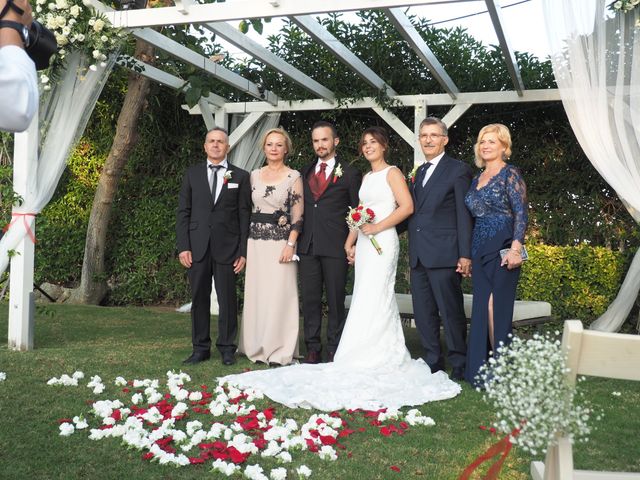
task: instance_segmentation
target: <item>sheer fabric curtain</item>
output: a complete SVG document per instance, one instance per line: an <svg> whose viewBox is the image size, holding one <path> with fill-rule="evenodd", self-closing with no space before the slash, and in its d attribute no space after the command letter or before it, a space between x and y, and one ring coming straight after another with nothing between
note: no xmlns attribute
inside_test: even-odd
<svg viewBox="0 0 640 480"><path fill-rule="evenodd" d="M640 222L640 117L640 28L635 27L639 12L613 15L607 8L611 0L544 0L543 7L554 73L568 118L582 148L592 164L617 193L635 220ZM640 250L635 256L617 297L604 314L592 324L591 329L611 332L619 330L631 310L640 290Z"/></svg>
<svg viewBox="0 0 640 480"><path fill-rule="evenodd" d="M67 56L66 70L58 83L48 92L42 93L39 116L39 155L34 152L25 159L14 159L14 161L26 161L30 163L29 171L34 173L28 180L29 186L20 206L13 209L13 217L9 228L0 241L0 273L5 271L9 262L9 252L15 248L25 235L30 234L35 222L35 217L48 203L52 197L66 165L66 160L71 149L83 132L115 61L115 55L110 58L106 67L93 71L87 69L91 63L78 51Z"/></svg>
<svg viewBox="0 0 640 480"><path fill-rule="evenodd" d="M228 160L233 164L250 172L260 166L264 160L264 156L260 142L264 133L270 129L278 126L280 116L279 112L266 115L258 121L255 127L243 137L230 153ZM211 314L219 314L218 303L215 288L212 288L211 297L211 305L210 310ZM231 126L230 131L233 131L242 121L245 115L233 115L231 119ZM182 312L190 312L191 308L191 302L178 308L177 311Z"/></svg>

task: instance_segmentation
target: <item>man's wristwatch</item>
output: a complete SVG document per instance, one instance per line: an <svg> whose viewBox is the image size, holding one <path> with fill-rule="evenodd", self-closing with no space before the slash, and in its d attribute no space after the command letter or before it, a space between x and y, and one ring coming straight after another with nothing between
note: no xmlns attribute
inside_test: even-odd
<svg viewBox="0 0 640 480"><path fill-rule="evenodd" d="M30 42L29 35L29 31L28 27L18 22L7 20L0 20L0 28L10 28L16 30L20 35L22 39L25 49L29 47Z"/></svg>

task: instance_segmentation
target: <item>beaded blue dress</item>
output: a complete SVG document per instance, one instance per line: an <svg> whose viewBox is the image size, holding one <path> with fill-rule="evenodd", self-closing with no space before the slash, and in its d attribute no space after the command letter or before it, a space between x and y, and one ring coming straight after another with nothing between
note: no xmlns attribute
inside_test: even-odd
<svg viewBox="0 0 640 480"><path fill-rule="evenodd" d="M478 188L479 175L473 179L470 189L465 198L465 202L475 220L472 242L473 294L473 303L465 375L466 380L473 385L477 384L475 378L481 365L488 359L491 348L488 326L488 304L490 296L493 295L494 346L502 342L507 343L512 329L512 319L517 285L521 268L509 270L501 264L500 250L511 246L513 239L523 243L528 220L526 187L519 169L507 163L484 187Z"/></svg>

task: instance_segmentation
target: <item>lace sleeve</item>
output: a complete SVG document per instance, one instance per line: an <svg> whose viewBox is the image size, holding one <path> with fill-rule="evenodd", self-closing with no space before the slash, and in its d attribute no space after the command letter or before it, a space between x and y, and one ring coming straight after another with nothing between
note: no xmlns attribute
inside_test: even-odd
<svg viewBox="0 0 640 480"><path fill-rule="evenodd" d="M288 208L291 219L291 228L299 233L302 231L304 202L303 201L303 186L302 177L298 176L293 183L289 191Z"/></svg>
<svg viewBox="0 0 640 480"><path fill-rule="evenodd" d="M506 184L506 189L514 219L514 225L513 240L517 240L524 244L524 239L528 221L528 206L526 185L518 168L511 167L507 175Z"/></svg>

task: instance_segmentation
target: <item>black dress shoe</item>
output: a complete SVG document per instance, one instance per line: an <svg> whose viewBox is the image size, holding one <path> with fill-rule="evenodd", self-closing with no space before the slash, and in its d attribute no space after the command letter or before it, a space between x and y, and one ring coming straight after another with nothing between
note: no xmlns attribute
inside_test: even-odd
<svg viewBox="0 0 640 480"><path fill-rule="evenodd" d="M235 362L234 352L223 352L222 355L222 360L223 364L229 366L234 364Z"/></svg>
<svg viewBox="0 0 640 480"><path fill-rule="evenodd" d="M303 361L303 363L310 364L316 364L320 363L320 352L316 351L308 351Z"/></svg>
<svg viewBox="0 0 640 480"><path fill-rule="evenodd" d="M210 357L210 353L206 352L207 353L204 352L200 353L191 353L193 354L182 362L184 364L195 364L208 360Z"/></svg>
<svg viewBox="0 0 640 480"><path fill-rule="evenodd" d="M463 381L465 379L464 368L460 367L455 367L454 369L453 367L450 377L451 379L459 381Z"/></svg>

